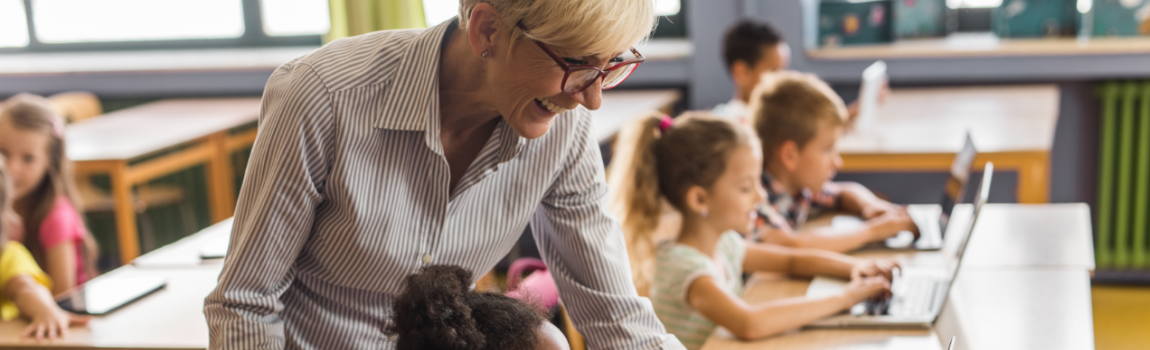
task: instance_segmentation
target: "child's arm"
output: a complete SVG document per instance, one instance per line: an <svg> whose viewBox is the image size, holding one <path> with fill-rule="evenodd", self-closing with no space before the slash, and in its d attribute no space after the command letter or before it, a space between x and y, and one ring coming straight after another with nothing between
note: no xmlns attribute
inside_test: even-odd
<svg viewBox="0 0 1150 350"><path fill-rule="evenodd" d="M44 268L53 281L52 295L59 295L67 291L76 285L76 248L73 242L68 241L56 245L47 250L45 254L46 262Z"/></svg>
<svg viewBox="0 0 1150 350"><path fill-rule="evenodd" d="M819 298L796 297L779 300L759 305L749 305L738 297L728 293L710 276L703 276L692 282L687 295L688 303L701 314L713 322L726 328L739 338L750 339L764 337L802 326L845 309L869 297L889 290L889 284L880 277L875 277L853 280L844 291L837 295Z"/></svg>
<svg viewBox="0 0 1150 350"><path fill-rule="evenodd" d="M890 211L898 209L900 207L878 197L863 185L853 182L834 182L827 185L834 186L839 193L839 209L854 214L859 215L866 219L871 219Z"/></svg>
<svg viewBox="0 0 1150 350"><path fill-rule="evenodd" d="M837 253L816 249L806 249L785 247L768 244L749 244L747 248L742 271L764 271L781 272L796 276L808 277L818 275L825 275L855 279L865 277L881 276L889 281L892 277L892 270L899 265L891 260L882 260L860 259Z"/></svg>
<svg viewBox="0 0 1150 350"><path fill-rule="evenodd" d="M836 229L829 226L805 230L803 234L797 234L786 228L780 228L768 227L761 233L762 241L766 243L798 248L810 248L842 253L855 250L871 242L882 240L896 235L899 230L901 223L897 218L888 218L880 217L866 222L862 227L849 229Z"/></svg>
<svg viewBox="0 0 1150 350"><path fill-rule="evenodd" d="M64 311L58 307L48 289L35 281L32 277L24 275L11 278L5 287L5 292L9 299L13 301L22 313L30 318L30 323L23 333L23 337L34 337L38 339L47 338L66 337L70 325L86 325L91 318L74 315Z"/></svg>

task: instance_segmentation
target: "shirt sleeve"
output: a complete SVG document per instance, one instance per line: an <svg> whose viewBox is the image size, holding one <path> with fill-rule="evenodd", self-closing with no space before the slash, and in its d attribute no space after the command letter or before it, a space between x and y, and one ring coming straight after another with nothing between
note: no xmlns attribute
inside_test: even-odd
<svg viewBox="0 0 1150 350"><path fill-rule="evenodd" d="M210 333L210 349L283 349L285 345L284 323L279 314L284 307L279 298L295 280L292 267L310 234L316 208L324 199L323 192L332 150L324 147L331 144L332 110L328 93L322 81L308 65L289 62L277 69L269 79L263 99L257 140L254 144L239 198L228 253L216 289L206 298L204 310Z"/></svg>
<svg viewBox="0 0 1150 350"><path fill-rule="evenodd" d="M19 276L25 275L29 276L47 288L51 288L52 283L48 275L41 270L28 250L21 244L13 241L9 241L0 254L0 288L6 288L8 283L13 279ZM7 296L0 292L0 320L7 321L18 317L20 313L13 301L7 299Z"/></svg>
<svg viewBox="0 0 1150 350"><path fill-rule="evenodd" d="M56 199L55 203L40 225L39 232L41 246L48 250L62 243L69 242L75 242L81 240L85 232L79 214L72 205L64 196Z"/></svg>
<svg viewBox="0 0 1150 350"><path fill-rule="evenodd" d="M672 335L668 334L656 316L649 300L638 296L631 280L630 268L621 228L615 219L606 211L604 200L607 189L601 156L597 144L591 134L589 113L580 107L571 118L579 118L564 164L542 202L532 222L532 230L543 257L555 280L575 327L585 336L590 349L683 349L681 343Z"/></svg>

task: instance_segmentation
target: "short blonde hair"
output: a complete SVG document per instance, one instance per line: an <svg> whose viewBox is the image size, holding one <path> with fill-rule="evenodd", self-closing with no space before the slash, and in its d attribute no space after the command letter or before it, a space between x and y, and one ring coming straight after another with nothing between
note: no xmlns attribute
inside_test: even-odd
<svg viewBox="0 0 1150 350"><path fill-rule="evenodd" d="M765 73L751 96L750 107L752 115L752 125L761 142L765 162L773 160L779 147L787 141L793 141L801 148L814 138L821 123L829 123L834 126L845 125L848 115L845 105L840 97L824 82L814 75L789 71Z"/></svg>
<svg viewBox="0 0 1150 350"><path fill-rule="evenodd" d="M484 2L491 4L500 14L502 21L510 30L514 38L524 35L532 39L563 48L580 51L586 55L624 52L647 37L657 23L652 0L460 0L460 28L466 28L473 8L478 4ZM515 26L521 22L531 33L525 33Z"/></svg>

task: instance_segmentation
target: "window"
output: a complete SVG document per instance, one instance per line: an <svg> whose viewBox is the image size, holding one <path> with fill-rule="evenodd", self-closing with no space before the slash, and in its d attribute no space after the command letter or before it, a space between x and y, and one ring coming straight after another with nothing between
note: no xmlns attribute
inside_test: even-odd
<svg viewBox="0 0 1150 350"><path fill-rule="evenodd" d="M681 7L681 0L655 0L655 11L657 15L662 16L673 16L679 14Z"/></svg>
<svg viewBox="0 0 1150 350"><path fill-rule="evenodd" d="M653 37L685 37L685 28L682 24L684 16L681 15L682 0L655 0L655 8L656 14L660 16L659 22ZM447 20L459 14L459 0L422 0L426 22L430 27Z"/></svg>
<svg viewBox="0 0 1150 350"><path fill-rule="evenodd" d="M23 47L28 45L29 41L26 18L23 1L21 0L0 0L0 48L7 47Z"/></svg>
<svg viewBox="0 0 1150 350"><path fill-rule="evenodd" d="M330 29L330 20L327 0L0 0L0 52L87 51L134 49L166 49L318 45L322 43L321 36ZM25 11L25 4L31 5L30 11Z"/></svg>
<svg viewBox="0 0 1150 350"><path fill-rule="evenodd" d="M268 36L322 35L328 32L330 28L330 19L328 2L324 0L261 0L261 7L264 31Z"/></svg>
<svg viewBox="0 0 1150 350"><path fill-rule="evenodd" d="M149 0L33 0L32 7L37 40L44 43L62 43L169 40L237 38L244 34L243 12L241 0L169 0L165 1Z"/></svg>
<svg viewBox="0 0 1150 350"><path fill-rule="evenodd" d="M947 6L953 9L966 8L995 8L1000 6L1003 0L947 0Z"/></svg>

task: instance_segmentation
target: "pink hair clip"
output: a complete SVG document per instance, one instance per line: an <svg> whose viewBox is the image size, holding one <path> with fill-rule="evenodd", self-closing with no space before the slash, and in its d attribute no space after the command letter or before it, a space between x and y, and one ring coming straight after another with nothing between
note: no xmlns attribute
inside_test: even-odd
<svg viewBox="0 0 1150 350"><path fill-rule="evenodd" d="M661 132L665 132L671 127L673 123L673 119L668 115L663 115L660 121L659 127Z"/></svg>
<svg viewBox="0 0 1150 350"><path fill-rule="evenodd" d="M53 133L56 138L64 139L65 129L64 123L61 117L56 116L51 117L52 123Z"/></svg>

